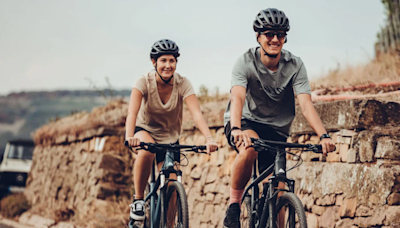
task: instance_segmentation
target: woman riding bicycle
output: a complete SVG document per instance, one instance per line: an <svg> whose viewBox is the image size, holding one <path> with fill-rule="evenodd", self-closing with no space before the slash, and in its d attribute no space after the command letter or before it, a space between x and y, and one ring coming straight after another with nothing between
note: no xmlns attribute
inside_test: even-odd
<svg viewBox="0 0 400 228"><path fill-rule="evenodd" d="M205 137L207 149L207 153L213 152L217 149L217 145L213 138L201 112L199 104L193 88L189 80L175 72L177 63L177 58L180 56L179 49L175 42L167 39L163 39L154 43L151 49L150 56L152 62L155 69L137 79L132 89L126 122L126 139L131 147L136 147L140 145L140 142L161 143L178 143L179 136L181 131L184 100L193 118L196 125ZM131 205L130 218L136 220L144 220L145 216L144 207L144 192L151 170L152 163L155 155L159 170L161 168L165 155L161 153L154 154L144 150L138 150L134 166L134 180L135 192L134 201ZM174 160L178 161L180 157L175 157Z"/></svg>

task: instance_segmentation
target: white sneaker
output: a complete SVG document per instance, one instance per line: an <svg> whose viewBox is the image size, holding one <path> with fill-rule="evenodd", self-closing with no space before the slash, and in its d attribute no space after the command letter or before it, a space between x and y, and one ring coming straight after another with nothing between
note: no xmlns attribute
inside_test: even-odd
<svg viewBox="0 0 400 228"><path fill-rule="evenodd" d="M137 221L140 221L145 219L145 202L142 200L137 200L132 203L132 204L128 205L131 207L130 214L130 218Z"/></svg>

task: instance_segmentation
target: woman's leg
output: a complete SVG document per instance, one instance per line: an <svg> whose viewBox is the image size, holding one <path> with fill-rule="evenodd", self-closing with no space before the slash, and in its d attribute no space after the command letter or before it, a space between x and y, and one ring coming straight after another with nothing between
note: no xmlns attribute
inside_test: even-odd
<svg viewBox="0 0 400 228"><path fill-rule="evenodd" d="M135 199L143 199L144 197L144 191L146 186L148 182L148 179L150 175L151 169L155 155L155 154L148 152L150 151L142 150L138 150L137 156L134 165L134 177L135 195ZM135 137L139 138L141 142L143 142L154 143L155 141L154 140L149 133L149 132L141 130L143 131L136 132Z"/></svg>

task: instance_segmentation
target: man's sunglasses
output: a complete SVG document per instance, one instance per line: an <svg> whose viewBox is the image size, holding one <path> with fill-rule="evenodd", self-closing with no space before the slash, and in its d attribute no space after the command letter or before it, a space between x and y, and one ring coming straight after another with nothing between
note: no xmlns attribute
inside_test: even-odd
<svg viewBox="0 0 400 228"><path fill-rule="evenodd" d="M285 33L281 33L268 32L264 33L260 33L266 36L266 38L270 39L270 40L274 38L275 36L276 35L278 39L284 39L282 38L286 37L287 34Z"/></svg>

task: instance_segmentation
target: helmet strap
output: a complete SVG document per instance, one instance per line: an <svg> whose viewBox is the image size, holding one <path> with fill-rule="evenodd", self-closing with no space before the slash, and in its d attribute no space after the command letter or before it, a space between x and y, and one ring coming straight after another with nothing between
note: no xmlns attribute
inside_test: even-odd
<svg viewBox="0 0 400 228"><path fill-rule="evenodd" d="M173 75L168 79L167 80L163 79L163 78L159 73L157 69L157 64L156 62L155 68L156 72L159 76L162 81L166 84L171 85L168 83L172 80L173 76Z"/></svg>
<svg viewBox="0 0 400 228"><path fill-rule="evenodd" d="M264 55L266 55L271 58L277 58L278 56L278 54L274 55L272 55L266 52L262 45L258 42L260 45L260 46L264 52Z"/></svg>

